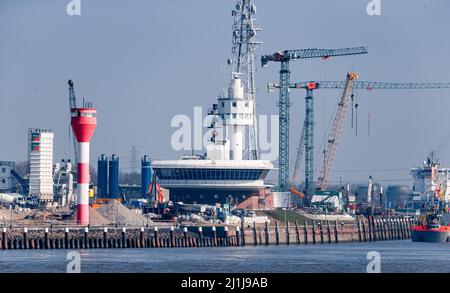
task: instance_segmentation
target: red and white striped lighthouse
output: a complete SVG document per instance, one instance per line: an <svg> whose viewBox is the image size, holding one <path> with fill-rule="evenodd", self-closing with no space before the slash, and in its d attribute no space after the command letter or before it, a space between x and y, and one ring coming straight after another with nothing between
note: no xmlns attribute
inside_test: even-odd
<svg viewBox="0 0 450 293"><path fill-rule="evenodd" d="M78 183L77 188L77 223L81 225L89 225L89 183L90 179L89 170L89 160L90 142L97 124L96 117L96 109L92 108L75 108L71 110L71 124L74 135L76 137L78 144L78 153L79 151L77 170Z"/></svg>

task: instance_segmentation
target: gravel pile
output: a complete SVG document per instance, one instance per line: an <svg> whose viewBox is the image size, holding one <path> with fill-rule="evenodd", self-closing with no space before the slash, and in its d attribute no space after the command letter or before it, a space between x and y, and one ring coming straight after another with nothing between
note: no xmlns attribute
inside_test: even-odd
<svg viewBox="0 0 450 293"><path fill-rule="evenodd" d="M109 220L112 224L133 225L144 225L147 223L147 219L142 215L134 212L129 209L119 202L117 201L113 201L107 204L103 204L96 210L100 215Z"/></svg>
<svg viewBox="0 0 450 293"><path fill-rule="evenodd" d="M89 207L89 222L91 226L97 226L106 225L110 224L110 220L109 220L104 217L95 209L91 207ZM75 210L70 219L72 221L76 221L77 219L77 211Z"/></svg>

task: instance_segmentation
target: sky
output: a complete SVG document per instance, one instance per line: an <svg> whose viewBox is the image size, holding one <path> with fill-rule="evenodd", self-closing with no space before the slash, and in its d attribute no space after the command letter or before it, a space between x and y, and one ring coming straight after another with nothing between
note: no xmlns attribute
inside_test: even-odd
<svg viewBox="0 0 450 293"><path fill-rule="evenodd" d="M235 0L133 0L81 0L81 16L68 16L65 9L70 0L0 0L0 160L22 161L27 159L27 128L32 127L52 129L55 133L55 161L63 159L72 147L69 138L68 79L73 79L79 103L83 97L92 102L98 111L98 125L91 146L91 163L102 153L119 155L124 170L129 167L131 145L136 145L141 155L148 154L153 159L177 159L183 154L171 148L171 137L175 130L170 124L174 115L183 114L193 117L195 106L209 107L216 99L229 75L226 60L231 57L231 11L235 4ZM277 0L256 0L258 25L263 29L260 38L263 43L257 50L257 56L287 49L314 48L340 48L366 45L369 49L368 55L291 62L291 82L313 80L344 80L348 70L357 72L361 80L400 82L450 82L450 18L450 0L382 0L381 16L370 16L365 12L369 0ZM450 166L450 127L447 120L450 103L450 90L372 91L358 90L356 94L359 104L357 137L348 116L337 155L331 181L367 181L370 174L376 181L409 184L409 168L422 162L430 150L435 150L443 165ZM335 90L320 90L315 93L316 159L316 178L320 166L319 153L340 93ZM278 81L279 64L273 63L264 69L258 66L256 78L258 114L277 114L277 93L269 94L266 89L267 82ZM304 113L304 91L291 91L291 162L293 166Z"/></svg>

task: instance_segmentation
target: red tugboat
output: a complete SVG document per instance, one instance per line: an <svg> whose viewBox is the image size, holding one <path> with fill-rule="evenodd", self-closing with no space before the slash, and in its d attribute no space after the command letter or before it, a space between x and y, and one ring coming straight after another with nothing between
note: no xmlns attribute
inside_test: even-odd
<svg viewBox="0 0 450 293"><path fill-rule="evenodd" d="M423 215L419 225L412 227L412 242L445 242L450 243L450 215L447 210L447 212L441 213L434 209L423 218Z"/></svg>

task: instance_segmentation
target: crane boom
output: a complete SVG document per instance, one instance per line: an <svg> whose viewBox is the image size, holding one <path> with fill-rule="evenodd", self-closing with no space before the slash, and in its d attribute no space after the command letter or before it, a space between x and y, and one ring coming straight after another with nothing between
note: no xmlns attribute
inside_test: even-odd
<svg viewBox="0 0 450 293"><path fill-rule="evenodd" d="M322 190L326 190L331 172L331 170L335 160L337 147L342 136L343 127L350 102L350 97L352 93L353 85L354 81L359 77L356 73L348 73L344 91L340 100L337 106L327 145L325 152L324 164L322 170L318 179L317 187Z"/></svg>
<svg viewBox="0 0 450 293"><path fill-rule="evenodd" d="M69 89L69 102L70 112L71 114L71 110L77 108L76 97L74 88L74 84L72 80L70 80L68 81ZM74 160L74 167L75 169L79 160L78 155L78 145L76 140L73 136L73 140Z"/></svg>
<svg viewBox="0 0 450 293"><path fill-rule="evenodd" d="M265 55L261 56L261 62L262 66L266 66L269 61L277 61L279 62L296 59L301 59L322 58L326 59L330 57L342 56L364 54L368 53L367 47L362 46L360 47L345 48L335 49L319 49L315 48L309 49L287 50L269 55Z"/></svg>
<svg viewBox="0 0 450 293"><path fill-rule="evenodd" d="M365 89L369 90L376 89L386 89L390 90L397 89L437 89L450 88L450 83L446 83L442 82L438 83L413 83L391 82L365 81L355 81L353 84L353 89ZM344 81L316 81L317 88L328 89L344 89L346 82ZM313 82L302 82L298 83L290 84L289 88L306 88ZM280 87L275 84L269 84L269 89L278 88Z"/></svg>
<svg viewBox="0 0 450 293"><path fill-rule="evenodd" d="M306 126L304 121L302 128L302 130L298 145L296 158L294 167L293 172L292 180L292 184L296 184L300 182L300 168L304 150L304 142Z"/></svg>

